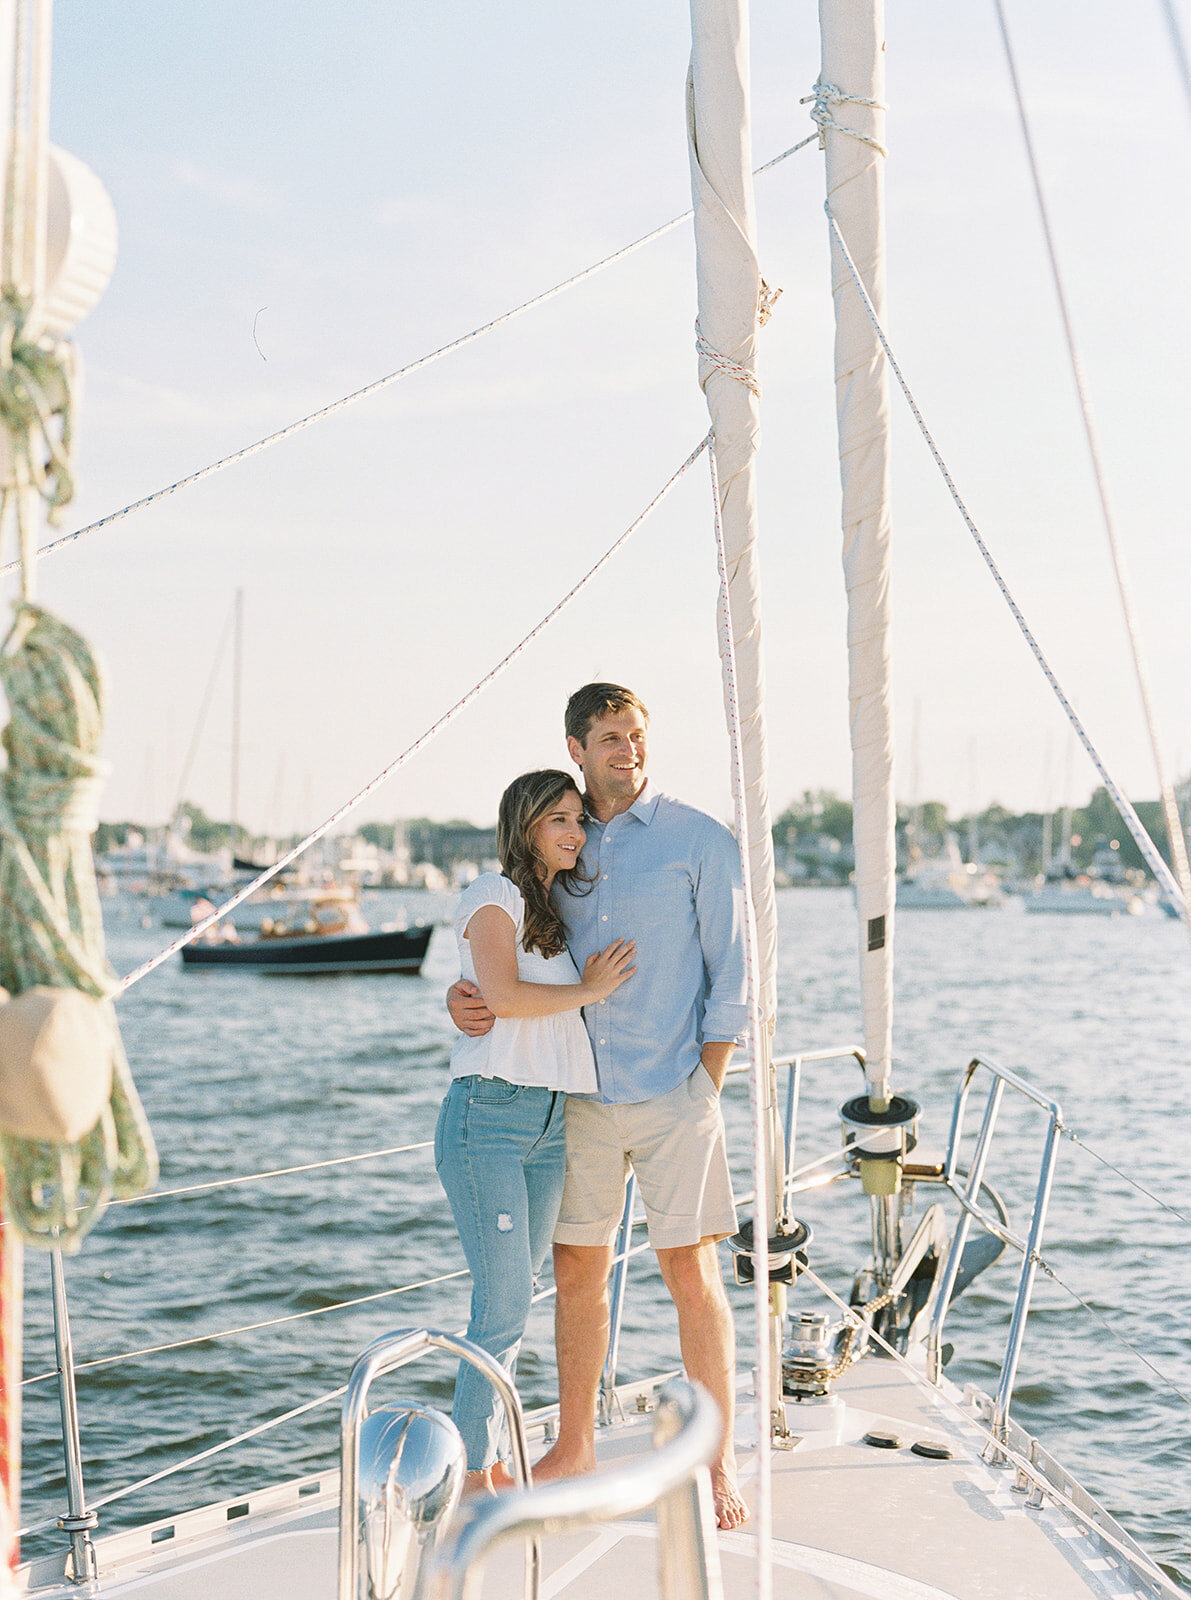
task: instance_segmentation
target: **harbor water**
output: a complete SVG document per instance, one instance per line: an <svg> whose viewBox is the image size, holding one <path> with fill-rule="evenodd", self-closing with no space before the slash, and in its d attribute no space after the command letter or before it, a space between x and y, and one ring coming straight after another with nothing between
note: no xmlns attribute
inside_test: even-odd
<svg viewBox="0 0 1191 1600"><path fill-rule="evenodd" d="M438 929L421 976L268 977L225 970L186 971L175 957L119 1003L127 1052L161 1150L161 1190L185 1189L356 1154L368 1160L112 1207L68 1267L87 1498L93 1502L337 1389L370 1339L399 1325L464 1326L469 1294L460 1251L427 1146L446 1084L451 1037L442 994L457 971L450 931ZM896 1087L922 1104L921 1145L943 1149L959 1074L975 1052L1014 1070L1059 1102L1075 1141L1064 1139L1012 1411L1159 1560L1191 1575L1191 1340L1184 1271L1191 1242L1186 1071L1191 1031L1191 953L1183 928L1158 914L1115 919L1029 915L1009 910L905 912L899 916ZM783 890L778 1054L859 1043L854 910L845 890ZM339 1404L334 1400L100 1509L100 1534L335 1465ZM27 1252L22 1523L32 1526L65 1510L46 1256ZM1006 1256L956 1304L947 1326L955 1381L995 1389L1020 1262ZM869 1216L853 1183L802 1197L798 1210L813 1226L812 1266L845 1297L869 1246ZM624 1380L678 1365L677 1332L649 1253L632 1262L621 1355ZM988 1176L1022 1232L1037 1180L1044 1121L1036 1109L1007 1100ZM839 1145L838 1105L862 1087L855 1062L807 1065L799 1134L800 1162ZM124 898L107 902L109 954L118 971L128 971L172 936L151 921L154 901ZM555 1398L550 1301L536 1306L518 1372L528 1407ZM369 921L448 919L450 898L375 892L363 901ZM437 1355L400 1374L393 1391L450 1408L451 1364ZM724 1097L739 1191L749 1189L748 1088L736 1078ZM743 1363L751 1330L751 1294L733 1289ZM799 1286L791 1306L819 1304L815 1291ZM29 1553L52 1547L59 1533L28 1539Z"/></svg>

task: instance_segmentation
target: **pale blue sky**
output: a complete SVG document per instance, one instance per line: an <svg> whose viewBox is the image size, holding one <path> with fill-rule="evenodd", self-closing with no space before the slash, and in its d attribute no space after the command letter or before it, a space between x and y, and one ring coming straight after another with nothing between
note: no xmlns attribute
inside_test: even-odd
<svg viewBox="0 0 1191 1600"><path fill-rule="evenodd" d="M682 108L688 21L684 4L384 4L59 2L55 23L54 137L104 178L123 233L114 284L78 334L88 373L79 429L81 493L67 527L91 520L411 360L614 249L689 204ZM695 278L686 228L567 297L349 413L45 563L40 594L96 639L113 672L106 817L163 815L173 799L219 633L238 586L246 591L242 814L255 827L308 827L390 760L525 631L635 516L707 428L692 349ZM1111 767L1135 798L1155 792L994 18L989 0L921 0L889 8L889 331L964 494ZM1191 429L1186 271L1191 236L1191 129L1157 1L1051 0L1044 8L1011 0L1009 10L1124 542L1133 572L1171 765L1191 766L1185 444ZM567 690L595 674L632 683L652 707L658 780L723 815L730 809L714 630L714 572L705 470L701 466L557 628L361 814L492 817L501 787L519 769L562 762L561 707ZM764 337L761 501L774 807L806 787L849 787L822 159L812 148L758 182L762 268L786 292ZM900 403L895 404L896 686L902 797L914 797L910 729L920 705L919 789L960 809L995 798L1021 808L1085 795L1093 784ZM799 103L819 71L814 5L758 0L753 13L756 159L765 160L809 131ZM215 814L227 814L229 690L224 677L189 790Z"/></svg>

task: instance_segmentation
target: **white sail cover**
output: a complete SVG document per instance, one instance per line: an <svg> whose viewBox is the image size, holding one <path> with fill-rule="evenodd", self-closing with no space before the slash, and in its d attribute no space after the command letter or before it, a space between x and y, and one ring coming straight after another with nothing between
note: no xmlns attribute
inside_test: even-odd
<svg viewBox="0 0 1191 1600"><path fill-rule="evenodd" d="M773 883L773 855L768 796L754 473L759 427L758 402L754 375L761 286L756 250L750 150L747 17L743 0L692 0L692 57L686 97L697 257L700 352L699 375L712 420L728 573L729 605L735 649L743 754L744 813L757 937L759 1008L770 1030L776 1011L776 908Z"/></svg>
<svg viewBox="0 0 1191 1600"><path fill-rule="evenodd" d="M843 558L848 599L849 694L853 766L854 843L864 1037L870 1092L883 1098L891 1072L892 1031L893 919L895 889L894 802L890 662L888 387L885 357L846 263L833 236L831 262L836 324L835 375L842 487ZM819 0L823 58L816 114L825 139L828 204L882 322L885 296L883 198L884 130L884 25L882 0Z"/></svg>

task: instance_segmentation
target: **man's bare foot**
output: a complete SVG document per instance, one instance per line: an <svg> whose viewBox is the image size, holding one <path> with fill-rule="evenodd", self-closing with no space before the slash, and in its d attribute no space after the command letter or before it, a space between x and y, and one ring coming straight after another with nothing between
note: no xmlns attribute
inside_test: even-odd
<svg viewBox="0 0 1191 1600"><path fill-rule="evenodd" d="M493 1491L498 1492L516 1487L516 1481L503 1461L498 1458L490 1470L490 1484Z"/></svg>
<svg viewBox="0 0 1191 1600"><path fill-rule="evenodd" d="M596 1465L593 1446L589 1440L586 1450L563 1449L561 1442L556 1442L551 1448L532 1468L534 1484L582 1475L595 1471Z"/></svg>
<svg viewBox="0 0 1191 1600"><path fill-rule="evenodd" d="M726 1531L736 1529L750 1519L750 1513L738 1490L734 1472L724 1469L713 1469L711 1475L713 1498L717 1528Z"/></svg>

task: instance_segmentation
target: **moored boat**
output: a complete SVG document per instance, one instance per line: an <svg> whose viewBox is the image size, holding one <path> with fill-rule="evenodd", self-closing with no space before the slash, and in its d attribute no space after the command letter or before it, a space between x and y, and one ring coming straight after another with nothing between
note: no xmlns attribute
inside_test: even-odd
<svg viewBox="0 0 1191 1600"><path fill-rule="evenodd" d="M411 928L360 932L332 932L263 934L250 941L195 942L182 948L181 959L185 965L197 968L226 968L277 975L302 975L381 972L419 974L433 933L433 925L418 925Z"/></svg>

